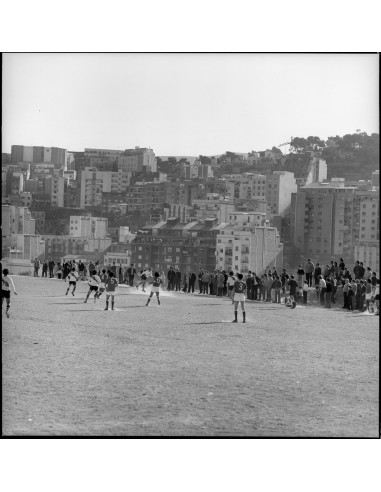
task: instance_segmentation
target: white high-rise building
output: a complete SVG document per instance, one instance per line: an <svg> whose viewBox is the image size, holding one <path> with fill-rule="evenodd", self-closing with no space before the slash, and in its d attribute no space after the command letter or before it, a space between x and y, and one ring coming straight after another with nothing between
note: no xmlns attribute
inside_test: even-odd
<svg viewBox="0 0 381 492"><path fill-rule="evenodd" d="M104 218L87 216L70 216L69 236L74 237L79 237L100 238L102 239L107 237L108 223L108 219Z"/></svg>

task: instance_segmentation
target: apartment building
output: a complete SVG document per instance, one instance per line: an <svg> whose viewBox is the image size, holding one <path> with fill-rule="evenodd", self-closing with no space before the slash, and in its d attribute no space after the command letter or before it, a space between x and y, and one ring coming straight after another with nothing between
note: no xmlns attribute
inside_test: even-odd
<svg viewBox="0 0 381 492"><path fill-rule="evenodd" d="M285 171L275 171L271 174L266 176L266 199L271 208L271 214L278 215L284 216L291 204L291 194L297 192L297 184L293 173Z"/></svg>
<svg viewBox="0 0 381 492"><path fill-rule="evenodd" d="M80 237L76 237L65 235L61 236L55 235L41 235L45 245L44 250L45 257L51 257L57 261L61 261L62 258L67 255L83 255L97 253L101 259L103 253L112 243L111 238L99 238L84 236Z"/></svg>
<svg viewBox="0 0 381 492"><path fill-rule="evenodd" d="M70 216L69 233L69 237L77 237L100 238L106 238L108 230L108 219L106 218L87 216Z"/></svg>
<svg viewBox="0 0 381 492"><path fill-rule="evenodd" d="M164 222L160 222L154 225L147 225L139 232L132 244L132 262L139 268L152 267L156 270L166 272L171 266L183 272L198 272L200 268L215 270L215 255L217 228L217 219L211 218L202 222L194 221L184 224L180 223L178 218L171 218Z"/></svg>
<svg viewBox="0 0 381 492"><path fill-rule="evenodd" d="M354 187L348 187L339 181L332 181L328 183L316 183L305 186L297 193L292 195L290 233L294 246L300 250L303 255L320 259L320 262L327 261L334 257L344 257L349 262L353 261L355 246L360 242L374 242L379 240L379 191L364 191Z"/></svg>
<svg viewBox="0 0 381 492"><path fill-rule="evenodd" d="M223 175L222 177L226 182L226 194L232 199L243 199L247 200L256 199L266 201L266 175L255 174L251 173L244 173L240 174Z"/></svg>
<svg viewBox="0 0 381 492"><path fill-rule="evenodd" d="M124 172L131 172L136 173L144 171L153 173L157 171L157 160L154 153L152 149L146 148L141 148L137 146L133 149L127 149L117 158L118 168Z"/></svg>
<svg viewBox="0 0 381 492"><path fill-rule="evenodd" d="M158 209L163 209L165 204L174 203L178 203L178 184L171 182L162 182L156 181L154 182L138 182L133 185L128 187L125 196L125 201L127 205L127 210L130 211L139 210L143 212Z"/></svg>
<svg viewBox="0 0 381 492"><path fill-rule="evenodd" d="M265 270L274 266L279 270L283 264L283 245L280 241L279 233L276 228L272 227L262 226L258 227L254 223L244 223L240 224L220 224L217 236L216 253L216 267L228 271L240 272L245 274L250 270L255 272L258 275L264 273Z"/></svg>
<svg viewBox="0 0 381 492"><path fill-rule="evenodd" d="M67 163L67 150L62 148L54 147L32 146L12 145L11 150L11 162L14 163L24 162L35 163L42 163L42 162L54 164L55 168L61 168L66 169Z"/></svg>
<svg viewBox="0 0 381 492"><path fill-rule="evenodd" d="M27 207L23 207L10 205L2 205L2 233L3 237L13 234L35 234L35 220L32 218L31 213Z"/></svg>
<svg viewBox="0 0 381 492"><path fill-rule="evenodd" d="M81 209L91 206L99 206L102 202L102 193L105 192L118 193L119 189L119 179L118 172L106 171L100 171L95 168L86 167L81 174L81 184L80 207Z"/></svg>
<svg viewBox="0 0 381 492"><path fill-rule="evenodd" d="M84 153L84 160L87 167L94 167L99 169L99 165L109 163L117 163L117 159L123 152L123 150L99 149L89 148L85 148ZM76 153L72 153L74 154L74 160L76 157Z"/></svg>

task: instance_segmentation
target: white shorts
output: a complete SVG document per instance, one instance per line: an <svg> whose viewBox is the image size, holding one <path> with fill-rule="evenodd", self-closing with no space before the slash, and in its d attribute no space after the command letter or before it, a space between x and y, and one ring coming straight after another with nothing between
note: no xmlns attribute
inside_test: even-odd
<svg viewBox="0 0 381 492"><path fill-rule="evenodd" d="M371 300L372 296L372 294L370 293L366 293L366 300Z"/></svg>
<svg viewBox="0 0 381 492"><path fill-rule="evenodd" d="M114 291L107 292L106 290L106 295L109 296L115 296L116 292Z"/></svg>
<svg viewBox="0 0 381 492"><path fill-rule="evenodd" d="M159 293L160 291L160 287L158 286L154 286L151 288L151 292L155 293Z"/></svg>
<svg viewBox="0 0 381 492"><path fill-rule="evenodd" d="M242 293L235 293L234 296L234 301L237 302L241 302L245 301L245 295Z"/></svg>
<svg viewBox="0 0 381 492"><path fill-rule="evenodd" d="M102 281L99 285L100 290L101 289L105 289L105 285Z"/></svg>

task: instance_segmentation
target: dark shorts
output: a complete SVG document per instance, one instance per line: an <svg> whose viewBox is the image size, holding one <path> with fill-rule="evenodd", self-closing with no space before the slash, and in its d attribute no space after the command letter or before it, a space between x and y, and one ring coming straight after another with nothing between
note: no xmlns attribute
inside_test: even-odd
<svg viewBox="0 0 381 492"><path fill-rule="evenodd" d="M6 290L2 290L2 298L10 298L10 291Z"/></svg>
<svg viewBox="0 0 381 492"><path fill-rule="evenodd" d="M146 280L148 278L144 275L142 275L141 278L142 281Z"/></svg>
<svg viewBox="0 0 381 492"><path fill-rule="evenodd" d="M90 291L98 291L98 286L90 286Z"/></svg>
<svg viewBox="0 0 381 492"><path fill-rule="evenodd" d="M72 285L76 285L76 281L69 281L69 286Z"/></svg>
<svg viewBox="0 0 381 492"><path fill-rule="evenodd" d="M377 300L379 300L379 294L377 294L374 299Z"/></svg>

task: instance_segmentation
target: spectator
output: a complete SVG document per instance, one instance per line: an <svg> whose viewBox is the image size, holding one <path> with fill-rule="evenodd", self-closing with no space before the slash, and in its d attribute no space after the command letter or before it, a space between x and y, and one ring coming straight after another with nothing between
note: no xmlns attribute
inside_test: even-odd
<svg viewBox="0 0 381 492"><path fill-rule="evenodd" d="M314 271L314 275L315 287L318 287L319 285L319 278L321 274L321 268L319 263L316 263L316 266Z"/></svg>
<svg viewBox="0 0 381 492"><path fill-rule="evenodd" d="M298 279L298 286L301 288L303 284L304 279L304 275L305 273L303 267L302 269L302 265L299 265L299 267L297 271Z"/></svg>
<svg viewBox="0 0 381 492"><path fill-rule="evenodd" d="M312 278L314 270L315 267L310 258L308 258L305 268L306 282L307 280L308 287L311 287L312 285Z"/></svg>

